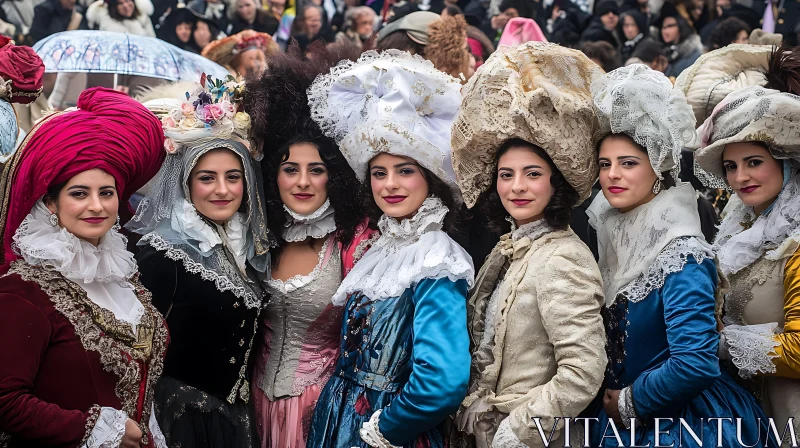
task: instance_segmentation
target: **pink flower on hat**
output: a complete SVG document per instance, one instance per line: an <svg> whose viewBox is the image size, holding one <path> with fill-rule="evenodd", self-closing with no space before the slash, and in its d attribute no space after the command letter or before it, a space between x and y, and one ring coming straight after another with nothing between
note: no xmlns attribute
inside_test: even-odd
<svg viewBox="0 0 800 448"><path fill-rule="evenodd" d="M225 111L220 104L210 104L205 106L203 118L204 122L210 123L221 119L225 115Z"/></svg>

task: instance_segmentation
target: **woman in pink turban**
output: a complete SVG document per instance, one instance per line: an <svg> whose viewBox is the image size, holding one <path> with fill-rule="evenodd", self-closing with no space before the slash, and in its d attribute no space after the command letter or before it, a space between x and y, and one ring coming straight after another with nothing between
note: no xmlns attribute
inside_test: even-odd
<svg viewBox="0 0 800 448"><path fill-rule="evenodd" d="M164 447L163 438L152 416L153 386L161 373L168 337L165 323L151 303L149 293L139 282L133 254L126 250L126 239L117 231L120 207L125 207L131 194L153 177L164 159L163 134L159 120L143 106L123 94L103 88L84 90L78 101L78 109L49 115L35 126L6 165L0 184L0 238L2 245L0 276L0 438L11 446L114 447Z"/></svg>

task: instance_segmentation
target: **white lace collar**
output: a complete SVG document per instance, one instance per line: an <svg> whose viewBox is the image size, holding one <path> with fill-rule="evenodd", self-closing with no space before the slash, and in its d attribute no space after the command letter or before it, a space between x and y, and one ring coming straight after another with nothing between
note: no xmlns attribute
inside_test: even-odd
<svg viewBox="0 0 800 448"><path fill-rule="evenodd" d="M410 218L398 221L394 218L384 215L379 220L378 225L381 235L381 239L392 239L412 243L418 239L421 235L429 231L442 229L444 220L449 210L438 197L429 197L423 203L415 214Z"/></svg>
<svg viewBox="0 0 800 448"><path fill-rule="evenodd" d="M322 238L335 231L336 227L334 216L334 210L331 206L330 199L326 199L325 203L313 213L306 215L298 214L285 205L283 206L289 217L287 220L283 234L283 239L288 242L297 242L306 240L309 237L316 239Z"/></svg>
<svg viewBox="0 0 800 448"><path fill-rule="evenodd" d="M534 241L543 236L553 231L554 229L546 223L545 219L540 219L523 225L517 228L515 221L511 217L507 217L507 221L511 222L512 229L511 236L512 240L515 242L527 237L532 241Z"/></svg>
<svg viewBox="0 0 800 448"><path fill-rule="evenodd" d="M633 303L645 298L652 291L663 286L666 276L682 269L689 254L699 263L714 256L711 246L705 242L701 229L694 189L686 182L678 185L663 191L649 202L626 213L622 213L610 205L602 193L597 196L587 211L590 224L597 230L600 260L599 265L603 279L606 306L613 304L618 296L623 296Z"/></svg>
<svg viewBox="0 0 800 448"><path fill-rule="evenodd" d="M768 213L760 215L756 218L753 208L740 203L727 214L722 222L713 248L717 254L721 270L726 274L735 273L755 262L761 255L770 260L778 260L794 253L800 242L800 173L791 178L781 192Z"/></svg>
<svg viewBox="0 0 800 448"><path fill-rule="evenodd" d="M419 281L429 278L449 278L452 282L463 278L471 287L474 281L474 269L471 258L466 251L441 230L448 208L437 198L427 198L413 217L399 221L384 215L379 221L378 225L381 232L381 236L345 278L332 299L332 303L337 306L344 305L349 294L359 291L373 300L383 300L399 296L408 288L413 288Z"/></svg>
<svg viewBox="0 0 800 448"><path fill-rule="evenodd" d="M68 279L85 283L125 282L134 275L137 269L133 254L126 250L127 239L113 229L101 238L98 247L80 239L65 229L50 224L49 219L51 213L42 202L39 200L23 221L13 236L14 249L28 264L48 267L58 272Z"/></svg>
<svg viewBox="0 0 800 448"><path fill-rule="evenodd" d="M246 257L246 236L247 227L244 222L244 216L240 213L236 213L222 226L215 224L213 228L206 220L201 217L192 203L185 199L175 205L171 218L171 225L172 229L190 239L197 241L200 249L206 256L211 254L212 249L218 245L224 244L230 251L240 269L244 272Z"/></svg>

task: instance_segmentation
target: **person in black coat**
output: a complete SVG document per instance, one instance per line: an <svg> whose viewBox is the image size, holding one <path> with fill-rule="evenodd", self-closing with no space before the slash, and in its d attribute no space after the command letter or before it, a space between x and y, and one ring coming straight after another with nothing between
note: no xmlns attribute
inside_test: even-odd
<svg viewBox="0 0 800 448"><path fill-rule="evenodd" d="M228 4L223 0L191 0L186 2L186 7L190 9L198 15L213 20L223 30L227 30L229 22L228 11Z"/></svg>
<svg viewBox="0 0 800 448"><path fill-rule="evenodd" d="M302 8L302 15L296 19L303 21L302 22L303 33L295 35L294 37L303 52L313 41L321 40L327 43L335 42L335 38L330 27L325 25L323 20L324 12L322 8L318 6L313 5Z"/></svg>
<svg viewBox="0 0 800 448"><path fill-rule="evenodd" d="M593 17L584 11L571 0L555 0L551 5L546 8L545 13L546 17L549 17L546 24L546 31L549 41L559 44L566 47L576 47L581 39L581 34Z"/></svg>
<svg viewBox="0 0 800 448"><path fill-rule="evenodd" d="M248 29L269 34L274 35L281 23L275 17L265 10L261 9L255 0L237 0L235 4L236 11L227 29L226 34L233 35Z"/></svg>
<svg viewBox="0 0 800 448"><path fill-rule="evenodd" d="M622 42L617 31L617 27L619 20L619 11L615 0L605 0L595 6L595 17L586 30L582 34L581 41L586 42L593 42L604 41L609 43L617 51L621 48Z"/></svg>
<svg viewBox="0 0 800 448"><path fill-rule="evenodd" d="M794 0L771 0L770 4L773 9L773 14L775 26L774 31L764 29L768 32L774 32L783 35L786 41L793 45L798 45L796 28L800 22L800 1ZM767 2L763 1L753 1L752 7L760 18L759 25L763 25Z"/></svg>
<svg viewBox="0 0 800 448"><path fill-rule="evenodd" d="M197 19L196 15L192 11L187 8L175 8L164 19L164 23L158 28L157 35L158 38L179 48L188 51L199 53L199 49L197 48L192 38Z"/></svg>
<svg viewBox="0 0 800 448"><path fill-rule="evenodd" d="M34 8L34 16L29 35L31 45L46 37L56 33L66 31L69 29L87 29L85 13L81 6L77 5L75 0L46 0Z"/></svg>
<svg viewBox="0 0 800 448"><path fill-rule="evenodd" d="M623 39L623 43L620 49L621 61L623 65L630 59L638 46L643 43L654 40L650 36L649 24L647 16L643 13L637 10L630 10L623 13L620 17L619 26L621 30L620 34Z"/></svg>

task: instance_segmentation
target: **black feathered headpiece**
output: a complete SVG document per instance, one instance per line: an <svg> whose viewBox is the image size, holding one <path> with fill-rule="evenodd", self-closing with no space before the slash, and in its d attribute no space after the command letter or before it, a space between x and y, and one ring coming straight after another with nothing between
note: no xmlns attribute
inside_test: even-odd
<svg viewBox="0 0 800 448"><path fill-rule="evenodd" d="M324 135L312 117L308 102L307 90L318 75L327 73L340 61L346 59L356 60L361 52L351 45L340 45L326 46L321 42L312 44L304 54L295 43L284 53L277 53L269 59L267 69L260 77L247 80L243 105L251 118L250 140L252 149L263 152L264 156L261 162L265 185L270 230L277 236L282 235L286 219L276 180L279 167L289 156L289 147L297 143L309 143L316 146L329 171L327 190L329 198L334 209L339 242L346 246L352 241L357 226L363 221L365 214L361 187L334 140ZM284 241L280 238L278 247L273 250L273 264L279 263L279 254Z"/></svg>
<svg viewBox="0 0 800 448"><path fill-rule="evenodd" d="M787 93L796 95L800 95L800 46L793 47L785 42L781 47L773 49L766 74L767 82L766 87Z"/></svg>

